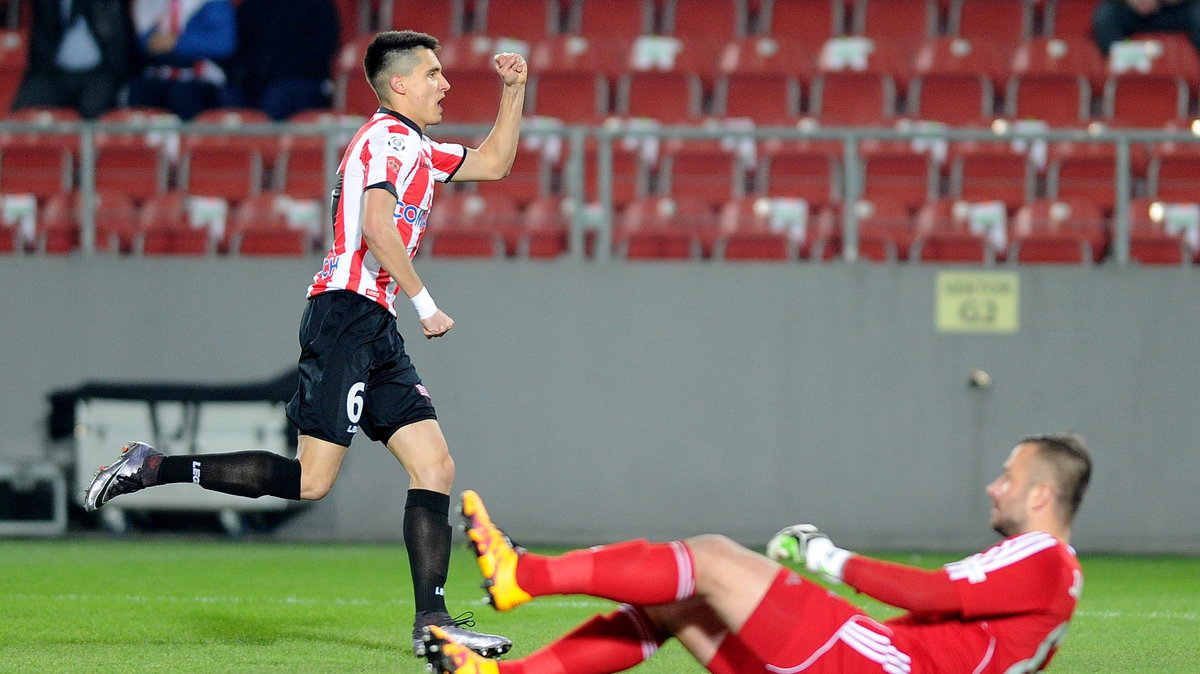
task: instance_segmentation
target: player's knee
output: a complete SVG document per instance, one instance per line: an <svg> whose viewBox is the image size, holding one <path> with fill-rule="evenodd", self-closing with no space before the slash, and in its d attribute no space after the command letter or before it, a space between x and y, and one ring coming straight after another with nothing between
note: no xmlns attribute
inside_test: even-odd
<svg viewBox="0 0 1200 674"><path fill-rule="evenodd" d="M742 553L745 549L727 536L716 534L706 534L690 538L685 541L691 551L698 589L702 589L714 582L720 582L728 576L727 569L732 561Z"/></svg>
<svg viewBox="0 0 1200 674"><path fill-rule="evenodd" d="M431 460L410 466L410 475L414 487L447 493L452 489L456 471L454 459L447 453Z"/></svg>
<svg viewBox="0 0 1200 674"><path fill-rule="evenodd" d="M301 487L300 496L302 500L319 500L325 497L331 489L334 481L333 477L312 475L302 473L301 480Z"/></svg>

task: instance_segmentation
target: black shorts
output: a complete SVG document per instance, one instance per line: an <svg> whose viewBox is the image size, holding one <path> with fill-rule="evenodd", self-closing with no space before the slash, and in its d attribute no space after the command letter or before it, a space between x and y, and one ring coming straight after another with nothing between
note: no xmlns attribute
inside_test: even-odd
<svg viewBox="0 0 1200 674"><path fill-rule="evenodd" d="M436 413L427 392L404 350L404 342L395 325L395 319L385 308L369 299L351 291L330 291L309 299L302 318L299 334L301 348L298 391L287 407L287 415L301 433L347 447L360 428L368 438L385 443L400 427L426 419L436 419Z"/></svg>

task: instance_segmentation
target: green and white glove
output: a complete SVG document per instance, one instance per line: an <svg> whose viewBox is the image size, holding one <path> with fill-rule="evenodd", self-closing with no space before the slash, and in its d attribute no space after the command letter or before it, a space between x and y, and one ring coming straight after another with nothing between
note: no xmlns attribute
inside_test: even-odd
<svg viewBox="0 0 1200 674"><path fill-rule="evenodd" d="M784 528L772 537L767 546L767 556L776 561L788 561L806 566L810 571L821 574L828 581L836 584L841 582L843 568L852 553L834 546L828 536L811 524L798 524Z"/></svg>

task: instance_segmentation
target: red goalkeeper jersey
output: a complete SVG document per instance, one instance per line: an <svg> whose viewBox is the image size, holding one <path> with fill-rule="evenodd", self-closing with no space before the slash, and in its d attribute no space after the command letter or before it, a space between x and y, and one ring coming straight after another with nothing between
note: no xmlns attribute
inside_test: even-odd
<svg viewBox="0 0 1200 674"><path fill-rule="evenodd" d="M876 598L910 612L884 623L893 630L892 644L912 657L912 672L981 673L1015 674L1039 671L1048 664L1065 633L1082 588L1082 571L1072 548L1045 532L1031 532L1013 536L986 550L932 572L856 556L847 561L844 582Z"/></svg>

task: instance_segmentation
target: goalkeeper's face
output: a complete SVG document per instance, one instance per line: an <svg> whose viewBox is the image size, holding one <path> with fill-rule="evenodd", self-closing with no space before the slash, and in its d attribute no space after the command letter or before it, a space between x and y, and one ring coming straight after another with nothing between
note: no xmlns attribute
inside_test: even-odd
<svg viewBox="0 0 1200 674"><path fill-rule="evenodd" d="M987 487L986 491L992 502L990 523L993 529L1006 538L1026 531L1029 518L1029 497L1034 484L1031 465L1036 451L1036 446L1026 444L1015 447L1004 465L1003 473Z"/></svg>

